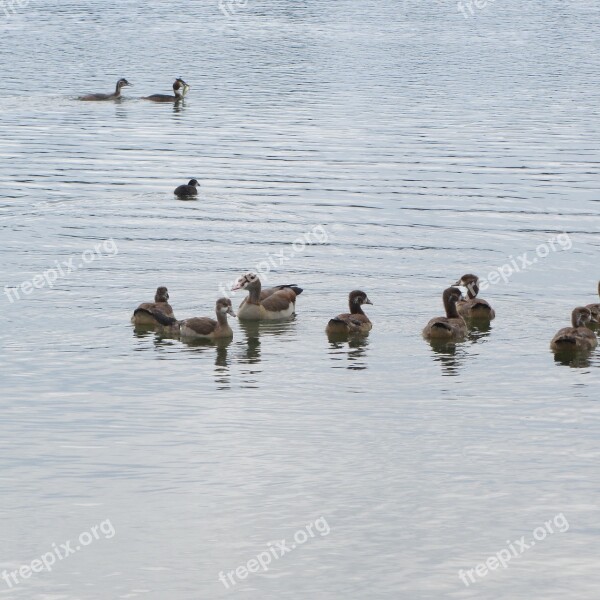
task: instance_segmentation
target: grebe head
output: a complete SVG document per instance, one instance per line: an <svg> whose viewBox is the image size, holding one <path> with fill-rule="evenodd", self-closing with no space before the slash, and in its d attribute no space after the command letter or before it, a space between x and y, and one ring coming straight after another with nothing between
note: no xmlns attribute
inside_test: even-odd
<svg viewBox="0 0 600 600"><path fill-rule="evenodd" d="M188 183L187 185L189 185L195 187L199 186L199 182L195 179L191 179Z"/></svg>
<svg viewBox="0 0 600 600"><path fill-rule="evenodd" d="M117 83L117 88L120 89L123 87L133 86L124 78L121 78Z"/></svg>

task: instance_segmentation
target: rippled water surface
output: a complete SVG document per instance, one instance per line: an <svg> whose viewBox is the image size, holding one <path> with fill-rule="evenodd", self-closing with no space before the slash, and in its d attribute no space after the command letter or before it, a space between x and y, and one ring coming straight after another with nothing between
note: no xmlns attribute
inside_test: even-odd
<svg viewBox="0 0 600 600"><path fill-rule="evenodd" d="M0 210L2 282L2 415L0 495L0 598L20 600L196 599L519 599L598 598L600 353L555 360L548 343L576 306L598 301L600 123L598 105L600 6L589 0L530 2L502 0L462 13L453 1L251 0L245 2L29 1L0 16ZM268 282L302 286L294 321L252 327L235 322L231 344L194 345L130 326L131 311L165 284L178 317L212 315L215 301L239 274L269 264ZM425 322L442 312L441 291L468 271L492 281L483 294L494 306L498 318L454 347L432 347L420 337ZM331 342L323 332L328 319L345 310L350 289L366 290L374 329L367 338ZM458 576L549 522L555 532L467 587ZM219 573L230 573L312 523L314 535L259 571L221 583ZM178 75L192 85L184 105L155 105L139 98L152 93L167 93ZM42 572L9 575L69 540L75 552ZM81 103L78 94L111 91L119 76L133 83L120 102ZM197 201L178 201L171 190L195 176L202 184ZM50 288L39 275L60 265L63 271ZM94 540L78 537L103 522Z"/></svg>

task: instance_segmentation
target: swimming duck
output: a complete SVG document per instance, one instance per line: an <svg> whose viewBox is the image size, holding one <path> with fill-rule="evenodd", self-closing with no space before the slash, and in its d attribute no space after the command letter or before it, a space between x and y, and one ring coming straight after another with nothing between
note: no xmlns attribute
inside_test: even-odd
<svg viewBox="0 0 600 600"><path fill-rule="evenodd" d="M240 277L231 291L246 290L250 293L242 302L238 310L238 318L244 320L271 320L288 318L294 315L296 298L303 290L294 284L278 286L261 291L261 282L257 274L250 272Z"/></svg>
<svg viewBox="0 0 600 600"><path fill-rule="evenodd" d="M96 94L91 94L80 97L79 100L86 101L100 101L117 99L121 97L121 90L123 87L132 86L126 79L122 78L117 81L115 92L111 94L98 93Z"/></svg>
<svg viewBox="0 0 600 600"><path fill-rule="evenodd" d="M591 311L586 307L577 307L572 312L571 322L573 326L563 328L556 333L551 342L551 347L553 351L570 350L591 350L597 346L597 338L593 331L592 331L585 326L593 321Z"/></svg>
<svg viewBox="0 0 600 600"><path fill-rule="evenodd" d="M349 305L350 313L343 313L330 320L325 331L329 334L366 333L372 329L372 324L367 315L363 312L362 305L367 304L373 305L365 292L358 290L350 291L349 298Z"/></svg>
<svg viewBox="0 0 600 600"><path fill-rule="evenodd" d="M177 102L183 100L188 91L189 91L190 87L182 78L177 78L173 84L174 95L160 94L154 94L142 99L149 100L155 102Z"/></svg>
<svg viewBox="0 0 600 600"><path fill-rule="evenodd" d="M231 301L227 298L221 298L216 301L215 309L217 320L207 317L196 317L179 321L158 311L154 312L154 315L159 324L163 326L168 332L180 334L183 338L202 340L213 340L233 337L233 332L227 321L227 315L236 316L233 310Z"/></svg>
<svg viewBox="0 0 600 600"><path fill-rule="evenodd" d="M596 322L600 323L600 303L594 303L586 306L587 309L591 311L592 319ZM600 281L598 284L598 293L600 297Z"/></svg>
<svg viewBox="0 0 600 600"><path fill-rule="evenodd" d="M191 196L195 196L198 194L197 187L199 186L199 182L195 179L191 179L188 184L184 184L179 186L174 190L174 194L181 199L186 198Z"/></svg>
<svg viewBox="0 0 600 600"><path fill-rule="evenodd" d="M158 323L156 316L157 312L168 317L174 317L173 309L168 302L169 296L167 288L163 286L157 288L153 303L142 303L135 310L131 320L134 325L153 326Z"/></svg>
<svg viewBox="0 0 600 600"><path fill-rule="evenodd" d="M446 313L446 317L439 317L431 319L423 330L423 336L429 339L444 340L458 340L465 337L467 333L467 327L463 317L460 316L457 310L457 304L462 298L461 291L455 287L450 287L443 291L443 301Z"/></svg>
<svg viewBox="0 0 600 600"><path fill-rule="evenodd" d="M487 301L477 297L479 290L479 278L473 274L464 274L461 279L453 285L458 286L467 287L467 298L458 301L457 306L458 312L463 318L467 318L487 320L491 320L495 318L495 312Z"/></svg>

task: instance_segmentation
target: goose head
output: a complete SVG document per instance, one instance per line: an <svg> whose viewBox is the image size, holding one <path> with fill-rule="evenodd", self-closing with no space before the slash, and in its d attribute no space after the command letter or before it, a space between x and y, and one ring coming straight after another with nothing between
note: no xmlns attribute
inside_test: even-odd
<svg viewBox="0 0 600 600"><path fill-rule="evenodd" d="M593 319L591 311L585 307L576 307L572 312L572 316L571 321L574 328L587 326L591 322L597 322Z"/></svg>
<svg viewBox="0 0 600 600"><path fill-rule="evenodd" d="M479 291L479 279L477 275L471 274L465 274L456 282L453 285L467 288L469 297L471 298L475 298Z"/></svg>
<svg viewBox="0 0 600 600"><path fill-rule="evenodd" d="M230 314L233 317L237 317L232 307L231 299L225 298L221 298L216 301L216 312L218 316Z"/></svg>
<svg viewBox="0 0 600 600"><path fill-rule="evenodd" d="M243 290L247 290L256 287L260 287L260 280L257 274L252 272L248 272L239 278L236 283L232 286L231 290L234 291Z"/></svg>
<svg viewBox="0 0 600 600"><path fill-rule="evenodd" d="M368 297L366 293L360 290L355 290L349 293L349 302L350 306L361 306L365 304L373 304Z"/></svg>

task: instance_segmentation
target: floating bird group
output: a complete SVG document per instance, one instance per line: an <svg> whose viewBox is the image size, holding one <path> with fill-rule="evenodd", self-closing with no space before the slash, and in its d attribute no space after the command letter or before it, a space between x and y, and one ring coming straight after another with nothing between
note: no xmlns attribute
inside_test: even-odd
<svg viewBox="0 0 600 600"><path fill-rule="evenodd" d="M479 278L473 274L465 274L452 286L443 291L443 302L446 315L434 318L429 321L423 330L423 336L429 340L452 341L460 341L466 337L471 323L489 322L495 318L495 311L487 301L478 297L479 289ZM551 349L557 352L578 350L587 351L594 349L597 345L597 336L588 326L592 323L596 324L600 323L600 302L583 307L577 307L572 311L571 326L563 328L556 333L551 342ZM458 287L466 287L467 293L465 297ZM600 281L597 288L600 296Z"/></svg>
<svg viewBox="0 0 600 600"><path fill-rule="evenodd" d="M229 298L221 298L216 301L216 320L208 317L199 317L181 320L176 320L170 302L167 287L158 287L153 303L142 303L133 311L132 322L137 326L154 326L185 338L212 340L233 337L233 331L227 321L227 315L248 321L269 321L290 319L296 315L296 298L304 291L295 284L286 284L264 289L257 274L250 272L240 276L231 291L246 290L248 294L241 303L236 316ZM479 278L473 274L465 274L454 285L444 290L442 297L446 315L430 319L423 331L423 336L432 341L458 342L468 335L470 323L489 322L495 318L495 311L487 301L478 297L479 289ZM571 327L562 328L551 341L551 348L556 352L568 350L591 350L597 346L596 334L587 327L592 323L600 323L600 303L573 309ZM349 312L340 314L329 320L325 329L328 335L365 335L372 329L372 323L363 310L364 305L372 304L366 293L360 290L352 290L349 295ZM460 287L466 288L468 292L464 296ZM600 296L600 281L597 289Z"/></svg>
<svg viewBox="0 0 600 600"><path fill-rule="evenodd" d="M181 320L176 319L171 306L168 302L169 296L167 288L161 285L156 291L154 302L141 303L134 311L131 321L134 325L142 327L158 327L165 332L179 335L184 338L211 340L233 337L233 332L227 321L227 315L248 321L272 321L289 319L295 316L296 299L304 290L295 284L280 285L264 289L257 274L250 272L241 276L232 287L232 291L245 290L249 293L241 303L237 315L233 310L231 300L227 298L219 298L215 305L216 320L208 317L198 317ZM326 329L329 334L342 334L367 333L372 327L371 322L362 310L362 304L373 304L364 292L356 290L351 292L349 298L350 314L340 314L329 321Z"/></svg>
<svg viewBox="0 0 600 600"><path fill-rule="evenodd" d="M172 86L174 95L162 94L154 94L142 98L142 99L157 102L179 102L183 100L190 88L190 86L180 77L175 80ZM90 94L79 97L79 100L86 101L103 101L116 100L121 98L121 89L124 87L133 86L126 79L122 78L117 81L115 92L111 93L98 93Z"/></svg>

